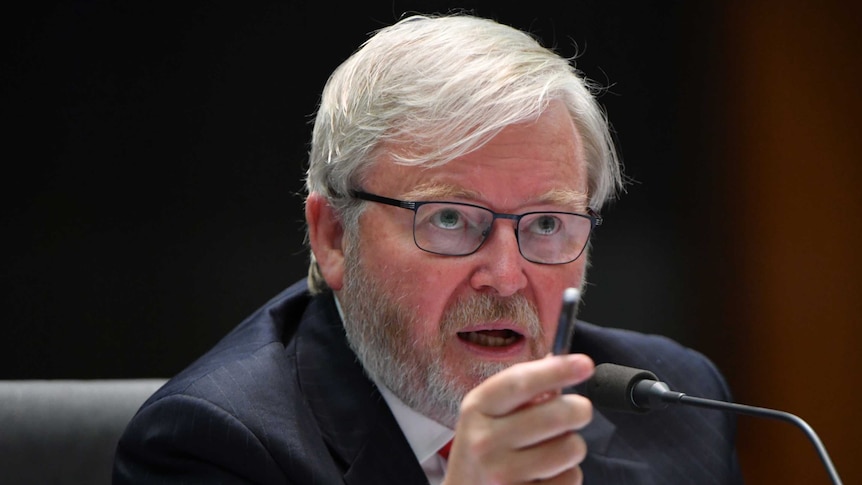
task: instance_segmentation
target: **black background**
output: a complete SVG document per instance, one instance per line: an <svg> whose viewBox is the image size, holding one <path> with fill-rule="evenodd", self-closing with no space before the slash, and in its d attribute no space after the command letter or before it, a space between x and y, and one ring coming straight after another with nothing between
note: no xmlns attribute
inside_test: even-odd
<svg viewBox="0 0 862 485"><path fill-rule="evenodd" d="M680 1L558 1L453 3L392 1L373 4L273 0L257 2L57 2L14 8L2 19L3 205L0 221L5 247L0 279L4 320L0 348L0 378L92 378L169 376L185 366L263 302L306 273L307 256L303 247L302 186L311 121L324 80L372 31L389 24L406 12L444 12L457 6L531 32L565 56L579 55L576 65L592 79L608 88L600 98L613 124L630 183L622 199L603 210L606 222L594 239L590 283L581 317L596 323L662 333L704 350L707 344L698 321L711 312L711 223L699 216L712 205L716 173L705 160L712 128L705 113L710 103L709 58L714 20L706 4Z"/></svg>

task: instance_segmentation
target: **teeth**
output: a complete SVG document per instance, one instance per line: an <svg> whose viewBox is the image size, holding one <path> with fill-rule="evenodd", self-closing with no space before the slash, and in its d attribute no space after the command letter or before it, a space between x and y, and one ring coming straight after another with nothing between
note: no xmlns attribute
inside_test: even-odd
<svg viewBox="0 0 862 485"><path fill-rule="evenodd" d="M495 336L477 332L468 332L466 333L460 334L463 339L471 343L478 345L490 347L498 347L510 345L514 343L518 340L518 334L511 331L507 337Z"/></svg>

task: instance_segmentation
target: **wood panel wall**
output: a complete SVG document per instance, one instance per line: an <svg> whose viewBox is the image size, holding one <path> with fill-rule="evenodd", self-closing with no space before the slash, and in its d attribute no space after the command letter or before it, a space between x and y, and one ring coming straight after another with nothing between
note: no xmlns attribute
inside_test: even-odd
<svg viewBox="0 0 862 485"><path fill-rule="evenodd" d="M738 401L783 409L803 417L818 432L845 483L862 483L862 453L858 442L862 436L862 247L862 41L862 10L858 3L829 0L820 2L757 0L724 4L717 56L723 129L713 140L726 143L718 148L726 160L712 160L724 164L720 208L734 214L724 224L726 255L733 258L734 278L727 279L729 299L727 332L732 332L736 355L729 375ZM754 418L740 419L740 455L748 483L818 484L830 483L810 443L791 425L770 423Z"/></svg>

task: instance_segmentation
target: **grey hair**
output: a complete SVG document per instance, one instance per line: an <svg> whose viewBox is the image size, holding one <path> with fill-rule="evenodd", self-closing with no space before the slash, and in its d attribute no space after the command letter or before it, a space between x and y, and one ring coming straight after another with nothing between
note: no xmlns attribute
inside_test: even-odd
<svg viewBox="0 0 862 485"><path fill-rule="evenodd" d="M565 103L583 142L586 157L590 206L597 210L623 187L621 170L606 116L594 97L595 87L576 70L571 61L542 46L530 35L492 20L459 14L443 16L411 16L378 31L332 73L324 88L314 124L306 183L307 192L324 195L341 221L347 235L355 234L363 205L349 196L351 190L362 186L363 173L374 161L383 143L392 162L408 165L442 165L481 147L508 125L537 119L553 100ZM323 291L326 286L312 253L308 284L313 291Z"/></svg>

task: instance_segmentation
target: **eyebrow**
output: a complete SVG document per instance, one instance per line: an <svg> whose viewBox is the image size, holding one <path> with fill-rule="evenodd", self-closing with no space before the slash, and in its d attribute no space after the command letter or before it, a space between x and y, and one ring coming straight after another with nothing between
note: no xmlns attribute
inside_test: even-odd
<svg viewBox="0 0 862 485"><path fill-rule="evenodd" d="M585 209L589 207L589 198L587 192L567 189L552 189L544 194L540 199L541 200L560 205L576 207L579 210Z"/></svg>
<svg viewBox="0 0 862 485"><path fill-rule="evenodd" d="M428 183L420 185L402 196L405 200L440 200L448 198L459 198L481 200L480 192L448 184ZM558 205L577 208L575 210L585 210L588 206L589 199L586 192L567 189L551 189L535 199L533 203Z"/></svg>
<svg viewBox="0 0 862 485"><path fill-rule="evenodd" d="M404 198L409 200L418 199L427 199L458 198L479 199L479 192L474 191L448 184L430 183L419 185L419 186L408 192L403 195Z"/></svg>

